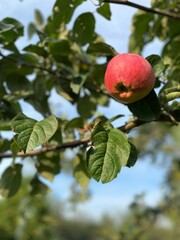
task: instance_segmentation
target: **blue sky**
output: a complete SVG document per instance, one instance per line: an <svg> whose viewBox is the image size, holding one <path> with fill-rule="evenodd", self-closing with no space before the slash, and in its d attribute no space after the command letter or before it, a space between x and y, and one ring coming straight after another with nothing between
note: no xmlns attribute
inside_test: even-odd
<svg viewBox="0 0 180 240"><path fill-rule="evenodd" d="M79 205L78 211L88 213L90 217L97 219L105 212L110 214L117 215L125 210L130 202L132 201L134 195L147 191L146 200L150 205L154 205L160 198L162 191L161 183L166 170L150 164L150 160L145 161L139 160L133 168L123 168L121 172L115 180L107 184L103 184L92 181L89 188L92 193L91 199L86 203ZM128 43L128 39L130 32L131 19L136 10L129 7L118 5L111 5L112 17L111 21L107 21L96 13L96 31L102 35L108 44L112 45L119 53L127 52ZM22 1L16 0L1 0L0 7L0 20L8 16L16 18L26 26L31 21L33 21L34 9L40 9L43 13L45 17L49 15L55 0L26 0ZM73 182L73 178L61 174L56 176L52 186L52 195L57 199L66 199L69 194L69 185ZM108 108L100 108L100 111L105 114L109 118L117 114L117 111L128 115L129 113L127 109L114 101L113 100ZM54 93L50 100L54 104L61 102L62 112L69 112L68 117L71 119L77 115L76 111L72 109L71 105ZM151 54L160 54L161 42L156 41L152 44L147 46L143 54L145 57ZM95 11L95 7L90 0L84 4L75 12L74 19L81 11ZM22 104L23 112L29 116L38 119L42 118L27 104ZM20 47L27 43L27 37L25 37L18 42ZM142 1L133 1L148 6L150 1L140 0ZM115 123L120 126L123 121L120 121ZM7 165L4 163L3 168Z"/></svg>

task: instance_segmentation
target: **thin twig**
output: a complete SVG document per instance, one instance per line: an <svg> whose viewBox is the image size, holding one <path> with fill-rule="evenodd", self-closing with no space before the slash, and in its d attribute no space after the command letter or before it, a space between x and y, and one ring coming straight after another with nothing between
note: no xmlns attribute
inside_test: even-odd
<svg viewBox="0 0 180 240"><path fill-rule="evenodd" d="M104 3L113 3L117 4L126 5L134 8L139 9L146 12L160 15L176 19L180 19L180 15L173 13L162 10L150 8L137 4L136 3L124 0L103 0Z"/></svg>

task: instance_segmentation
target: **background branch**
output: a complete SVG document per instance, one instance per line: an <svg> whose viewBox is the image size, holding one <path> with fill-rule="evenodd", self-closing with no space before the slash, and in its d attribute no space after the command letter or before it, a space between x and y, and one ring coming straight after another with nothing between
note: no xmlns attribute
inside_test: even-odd
<svg viewBox="0 0 180 240"><path fill-rule="evenodd" d="M19 65L21 66L30 67L30 68L40 70L50 74L56 78L56 79L64 81L69 81L69 83L72 79L62 76L60 75L62 74L56 73L56 72L41 66L34 65L27 63L23 63L22 61ZM90 91L92 91L103 95L113 99L115 100L112 96L100 89L93 88L93 87L86 84L83 85L83 86ZM5 55L1 52L0 51L0 56L3 58L15 63L18 64L17 60L11 57Z"/></svg>
<svg viewBox="0 0 180 240"><path fill-rule="evenodd" d="M135 8L136 8L143 11L150 13L156 14L168 17L176 19L180 19L180 15L173 13L162 10L150 8L134 3L126 0L103 0L104 3L111 3L125 5Z"/></svg>

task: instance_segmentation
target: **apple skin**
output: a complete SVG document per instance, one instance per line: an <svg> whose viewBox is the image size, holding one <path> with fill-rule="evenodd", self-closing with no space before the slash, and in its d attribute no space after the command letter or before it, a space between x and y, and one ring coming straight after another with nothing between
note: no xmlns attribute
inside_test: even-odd
<svg viewBox="0 0 180 240"><path fill-rule="evenodd" d="M129 53L124 53L116 56L111 59L107 66L105 74L104 81L106 88L109 94L118 101L122 103L127 104L135 102L147 96L154 87L155 81L155 76L152 68L150 64L146 59L141 56L137 54Z"/></svg>

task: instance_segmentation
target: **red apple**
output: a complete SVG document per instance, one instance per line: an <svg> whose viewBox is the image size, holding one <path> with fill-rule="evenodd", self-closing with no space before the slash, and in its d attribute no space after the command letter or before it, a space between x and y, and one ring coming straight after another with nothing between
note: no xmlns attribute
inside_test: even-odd
<svg viewBox="0 0 180 240"><path fill-rule="evenodd" d="M152 68L150 64L146 59L139 55L130 53L123 53L125 54L120 54L112 58L108 64L106 70L104 79L106 88L110 95L118 101L126 104L135 102L143 98L153 89L155 82L155 76Z"/></svg>

